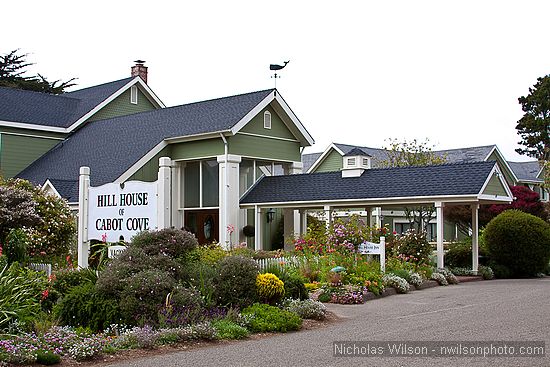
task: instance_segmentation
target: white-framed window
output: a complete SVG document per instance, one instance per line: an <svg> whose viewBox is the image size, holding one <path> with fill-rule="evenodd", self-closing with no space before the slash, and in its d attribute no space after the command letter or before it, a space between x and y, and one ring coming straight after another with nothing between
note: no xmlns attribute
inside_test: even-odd
<svg viewBox="0 0 550 367"><path fill-rule="evenodd" d="M135 104L139 103L138 102L138 90L137 86L133 85L135 86L131 86L130 91L130 103Z"/></svg>
<svg viewBox="0 0 550 367"><path fill-rule="evenodd" d="M348 167L354 167L356 164L356 158L347 158L347 163Z"/></svg>
<svg viewBox="0 0 550 367"><path fill-rule="evenodd" d="M264 114L264 128L267 129L271 129L271 113L269 111L265 111Z"/></svg>

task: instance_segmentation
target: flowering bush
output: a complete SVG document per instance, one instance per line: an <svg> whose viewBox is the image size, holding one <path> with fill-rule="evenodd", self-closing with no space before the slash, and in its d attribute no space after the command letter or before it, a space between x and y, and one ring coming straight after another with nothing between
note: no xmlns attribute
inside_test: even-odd
<svg viewBox="0 0 550 367"><path fill-rule="evenodd" d="M442 274L445 278L448 284L458 284L459 282L455 275L449 270L445 268L440 268L435 272Z"/></svg>
<svg viewBox="0 0 550 367"><path fill-rule="evenodd" d="M287 301L283 304L284 309L293 312L297 314L303 319L310 319L321 320L325 319L327 310L325 305L321 302L309 299L303 300L292 299Z"/></svg>
<svg viewBox="0 0 550 367"><path fill-rule="evenodd" d="M269 303L273 303L279 300L285 294L285 290L284 283L275 275L271 273L265 273L261 274L258 274L256 278L256 288L258 295L264 302Z"/></svg>
<svg viewBox="0 0 550 367"><path fill-rule="evenodd" d="M385 274L382 279L385 286L395 288L398 293L408 293L410 289L409 284L406 280L400 277L393 274Z"/></svg>
<svg viewBox="0 0 550 367"><path fill-rule="evenodd" d="M216 288L215 293L217 304L223 306L232 305L230 306L244 307L253 303L257 300L256 283L256 278L259 268L255 261L251 259L238 256L230 256L223 259L219 264L218 272L215 283Z"/></svg>
<svg viewBox="0 0 550 367"><path fill-rule="evenodd" d="M14 179L5 182L5 187L18 195L24 195L32 197L34 213L40 219L26 225L20 223L13 227L25 227L29 238L28 254L33 257L57 256L66 254L74 240L76 232L76 221L70 209L66 200L53 195L46 194L40 188L33 185L28 181L20 179ZM31 214L32 210L29 205L26 209ZM15 214L19 215L19 211L16 209ZM10 207L11 203L6 206Z"/></svg>
<svg viewBox="0 0 550 367"><path fill-rule="evenodd" d="M427 240L427 233L425 232L419 233L412 229L411 229L401 236L396 236L393 244L392 245L394 255L400 257L405 261L411 262L417 264L428 264L430 261L430 257L432 253L432 247Z"/></svg>
<svg viewBox="0 0 550 367"><path fill-rule="evenodd" d="M431 277L431 279L437 281L439 285L445 286L449 284L448 283L444 275L440 273L434 272Z"/></svg>
<svg viewBox="0 0 550 367"><path fill-rule="evenodd" d="M410 275L410 284L411 284L417 287L421 286L423 282L423 278L419 273L413 272Z"/></svg>

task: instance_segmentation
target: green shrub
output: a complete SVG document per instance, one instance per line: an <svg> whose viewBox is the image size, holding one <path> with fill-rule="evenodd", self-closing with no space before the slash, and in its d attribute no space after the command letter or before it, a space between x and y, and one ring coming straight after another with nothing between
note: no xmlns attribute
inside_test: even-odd
<svg viewBox="0 0 550 367"><path fill-rule="evenodd" d="M478 274L481 275L483 279L487 280L494 279L495 277L493 270L492 271L491 267L485 266L479 266L478 270Z"/></svg>
<svg viewBox="0 0 550 367"><path fill-rule="evenodd" d="M256 283L256 277L258 273L258 265L251 259L238 256L231 256L225 258L220 262L215 284L216 284L215 298L218 304L224 306L228 306L245 307L253 303L257 300Z"/></svg>
<svg viewBox="0 0 550 367"><path fill-rule="evenodd" d="M282 298L285 293L284 283L275 275L271 273L265 273L261 274L258 274L256 278L256 288L258 295L260 299L267 303L272 303L276 302Z"/></svg>
<svg viewBox="0 0 550 367"><path fill-rule="evenodd" d="M222 259L226 257L228 253L218 244L214 243L213 244L200 246L196 248L198 255L199 261L206 264L213 265L219 263Z"/></svg>
<svg viewBox="0 0 550 367"><path fill-rule="evenodd" d="M161 255L176 258L183 257L187 253L197 247L198 243L194 235L186 231L171 228L155 231L148 231L140 232L132 238L131 246L134 247L141 248L147 255Z"/></svg>
<svg viewBox="0 0 550 367"><path fill-rule="evenodd" d="M492 262L509 268L511 276L532 276L545 270L550 260L550 224L535 216L516 210L507 210L491 220L487 226L484 234ZM497 274L497 269L493 268Z"/></svg>
<svg viewBox="0 0 550 367"><path fill-rule="evenodd" d="M506 266L501 264L499 264L493 261L492 260L489 264L490 268L493 270L494 276L495 278L500 279L506 279L511 277L511 273L510 269Z"/></svg>
<svg viewBox="0 0 550 367"><path fill-rule="evenodd" d="M452 268L472 268L472 241L470 237L463 240L456 242L451 243L447 246L447 250L445 254L445 265ZM483 236L479 235L479 248L478 253L480 257L480 262L488 255L487 252L485 244L484 246Z"/></svg>
<svg viewBox="0 0 550 367"><path fill-rule="evenodd" d="M396 237L393 251L402 257L408 258L408 261L419 264L426 264L430 262L430 257L432 253L432 246L428 241L426 232L418 233L414 230L411 229L401 236Z"/></svg>
<svg viewBox="0 0 550 367"><path fill-rule="evenodd" d="M52 288L60 294L61 296L67 294L73 287L81 285L87 283L95 284L97 280L97 276L95 271L88 269L84 269L64 269L60 271L54 272L52 277L53 281Z"/></svg>
<svg viewBox="0 0 550 367"><path fill-rule="evenodd" d="M125 287L123 291L119 293L118 297L120 301L119 305L125 322L129 324L158 324L158 310L166 301L167 295L173 290L176 285L176 280L168 273L164 271L156 269L146 269L126 279L125 280Z"/></svg>
<svg viewBox="0 0 550 367"><path fill-rule="evenodd" d="M54 306L54 315L60 319L65 324L71 326L79 326L88 328L95 332L103 330L111 324L120 324L122 320L121 314L117 300L107 297L96 289L94 284L90 282L86 282L74 287L65 296L60 299L59 303Z"/></svg>
<svg viewBox="0 0 550 367"><path fill-rule="evenodd" d="M4 269L8 264L8 260L6 255L0 255L0 271Z"/></svg>
<svg viewBox="0 0 550 367"><path fill-rule="evenodd" d="M246 308L242 312L243 315L251 315L251 318L249 326L250 330L254 332L286 332L300 329L302 324L302 319L296 314L286 310L282 310L276 307L265 304L255 304Z"/></svg>
<svg viewBox="0 0 550 367"><path fill-rule="evenodd" d="M52 365L60 363L61 359L61 357L51 351L47 350L38 350L36 353L36 363L43 365Z"/></svg>
<svg viewBox="0 0 550 367"><path fill-rule="evenodd" d="M297 274L285 272L279 278L283 281L285 288L285 298L305 300L309 298L309 294L304 283L306 279Z"/></svg>
<svg viewBox="0 0 550 367"><path fill-rule="evenodd" d="M217 320L212 322L212 326L215 328L218 339L243 339L249 336L249 332L246 328L239 325L229 320L225 319L220 319L222 320Z"/></svg>
<svg viewBox="0 0 550 367"><path fill-rule="evenodd" d="M28 236L24 230L20 228L15 228L10 230L6 238L5 252L6 252L8 263L11 264L15 262L18 262L25 265L28 259L27 250L29 241Z"/></svg>
<svg viewBox="0 0 550 367"><path fill-rule="evenodd" d="M216 266L200 262L190 262L184 268L184 274L182 277L185 283L198 290L203 298L206 306L213 306L215 303L215 284L217 273Z"/></svg>

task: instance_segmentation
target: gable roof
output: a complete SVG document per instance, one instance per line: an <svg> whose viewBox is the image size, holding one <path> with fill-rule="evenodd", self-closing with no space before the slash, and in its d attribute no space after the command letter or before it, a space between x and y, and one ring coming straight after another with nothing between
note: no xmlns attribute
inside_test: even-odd
<svg viewBox="0 0 550 367"><path fill-rule="evenodd" d="M478 162L485 161L490 155L496 147L496 145L487 145L489 146L470 147L454 149L442 150L434 151L435 154L441 157L445 157L448 163L455 163Z"/></svg>
<svg viewBox="0 0 550 367"><path fill-rule="evenodd" d="M78 176L80 166L88 166L92 169L91 184L95 186L114 181L154 148L162 147L161 143L168 139L218 133L227 133L261 102L274 93L274 89L260 91L150 111L103 120L89 122L17 175L40 185L47 179L66 180L75 180Z"/></svg>
<svg viewBox="0 0 550 367"><path fill-rule="evenodd" d="M495 162L477 162L473 163L449 164L431 166L403 167L365 170L361 176L355 177L342 178L341 172L326 172L295 175L264 177L244 195L240 202L244 206L267 204L303 203L326 202L339 202L344 203L351 200L374 201L418 198L423 198L452 197L462 198L466 196L478 198L481 194L493 172L498 169Z"/></svg>
<svg viewBox="0 0 550 367"><path fill-rule="evenodd" d="M538 178L538 176L542 170L538 161L518 162L509 162L508 163L511 169L519 181L526 181L530 182L543 183L545 180Z"/></svg>
<svg viewBox="0 0 550 367"><path fill-rule="evenodd" d="M40 129L61 132L70 132L77 127L99 109L133 85L137 84L141 86L151 98L153 103L160 107L165 107L162 103L139 77L130 77L123 79L57 95L45 93L0 87L0 124L15 127Z"/></svg>

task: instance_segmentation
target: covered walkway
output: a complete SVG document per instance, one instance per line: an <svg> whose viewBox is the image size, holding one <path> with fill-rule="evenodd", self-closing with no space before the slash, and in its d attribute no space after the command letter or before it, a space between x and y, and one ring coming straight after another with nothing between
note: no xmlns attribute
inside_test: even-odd
<svg viewBox="0 0 550 367"><path fill-rule="evenodd" d="M381 208L425 205L435 207L437 218L437 267L444 267L443 228L444 219L443 207L454 205L470 205L472 214L472 248L473 270L478 271L478 212L480 204L498 204L509 203L513 200L513 196L496 162L477 162L475 163L449 164L432 166L371 169L366 166L348 167L339 172L331 172L264 177L243 196L240 202L241 208L254 209L257 223L262 223L262 219L269 209L280 208L284 209L285 227L285 235L301 235L307 231L306 219L308 210L324 211L328 222L332 217L332 211L357 209L364 210L370 213L374 210L380 212ZM261 226L255 226L255 239L256 249L263 249Z"/></svg>

